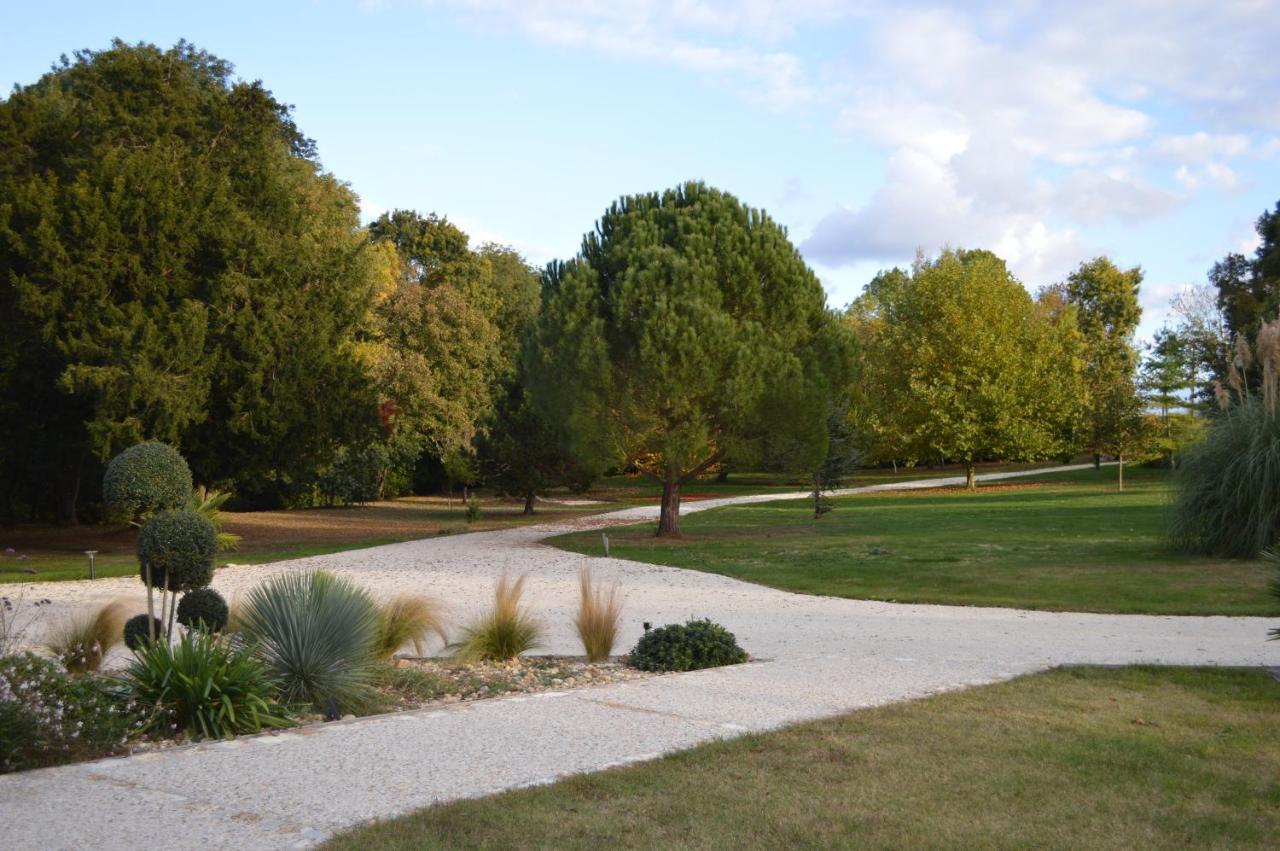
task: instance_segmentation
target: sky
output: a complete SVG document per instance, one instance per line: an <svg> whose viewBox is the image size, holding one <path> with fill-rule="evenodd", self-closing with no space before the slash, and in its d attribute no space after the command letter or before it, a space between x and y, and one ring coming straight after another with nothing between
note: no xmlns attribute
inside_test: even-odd
<svg viewBox="0 0 1280 851"><path fill-rule="evenodd" d="M948 246L994 250L1033 293L1098 254L1143 270L1144 336L1168 320L1171 300L1229 251L1253 251L1255 218L1280 201L1280 67L1271 50L1280 42L1280 0L938 3L819 0L363 0L176 2L8 3L0 28L0 86L35 82L63 53L108 47L113 38L170 46L182 38L234 64L238 78L263 81L317 143L323 165L357 192L366 219L397 207L445 215L479 241L510 243L536 264L570 256L612 200L697 179L726 190L779 220L824 283L831 306L848 304L877 271Z"/></svg>

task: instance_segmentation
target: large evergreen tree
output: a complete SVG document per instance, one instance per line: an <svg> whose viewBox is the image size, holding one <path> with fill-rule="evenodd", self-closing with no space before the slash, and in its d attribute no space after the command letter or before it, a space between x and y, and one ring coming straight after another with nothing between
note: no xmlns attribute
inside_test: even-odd
<svg viewBox="0 0 1280 851"><path fill-rule="evenodd" d="M233 81L231 65L184 42L169 50L115 42L108 50L79 52L30 86L16 88L0 106L0 308L8 326L0 342L0 412L4 413L0 478L11 510L25 492L56 498L58 514L73 520L79 484L91 463L144 438L181 443L199 478L275 489L301 474L336 443L373 421L363 373L347 342L368 298L367 262L353 194L319 167L314 145L298 131L287 108L258 82Z"/></svg>
<svg viewBox="0 0 1280 851"><path fill-rule="evenodd" d="M1217 292L1217 301L1231 335L1252 339L1265 320L1274 318L1280 310L1280 201L1273 210L1263 212L1254 224L1259 241L1252 258L1234 252L1215 263L1209 273L1209 279Z"/></svg>
<svg viewBox="0 0 1280 851"><path fill-rule="evenodd" d="M612 205L585 239L578 257L547 269L543 306L530 347L529 372L533 398L547 415L561 421L577 457L625 463L660 483L663 491L658 535L678 535L680 487L727 456L748 457L765 437L793 439L808 457L795 466L813 470L826 453L826 400L847 365L832 354L833 324L821 285L779 226L765 214L701 183L688 183L668 191L624 198Z"/></svg>

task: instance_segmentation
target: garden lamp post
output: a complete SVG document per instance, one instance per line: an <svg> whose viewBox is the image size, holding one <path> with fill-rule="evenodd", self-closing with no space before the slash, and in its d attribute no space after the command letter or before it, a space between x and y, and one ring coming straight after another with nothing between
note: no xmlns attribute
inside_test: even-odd
<svg viewBox="0 0 1280 851"><path fill-rule="evenodd" d="M91 580L95 579L95 556L98 551L94 550L86 550L85 553L89 559L89 579Z"/></svg>

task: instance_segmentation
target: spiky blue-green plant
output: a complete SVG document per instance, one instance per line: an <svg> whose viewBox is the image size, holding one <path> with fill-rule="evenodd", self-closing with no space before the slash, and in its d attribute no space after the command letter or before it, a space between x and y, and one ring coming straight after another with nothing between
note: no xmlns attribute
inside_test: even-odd
<svg viewBox="0 0 1280 851"><path fill-rule="evenodd" d="M379 617L377 607L368 593L350 581L324 571L283 574L260 585L247 596L240 635L257 646L257 651L279 684L283 701L290 703L308 703L320 710L344 712L361 708L373 699L371 681L375 668Z"/></svg>

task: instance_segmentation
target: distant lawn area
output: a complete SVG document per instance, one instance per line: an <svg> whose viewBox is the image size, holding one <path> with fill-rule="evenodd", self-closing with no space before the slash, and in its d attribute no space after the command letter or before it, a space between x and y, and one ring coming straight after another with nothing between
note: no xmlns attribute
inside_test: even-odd
<svg viewBox="0 0 1280 851"><path fill-rule="evenodd" d="M1259 670L1152 668L1069 668L705 746L640 765L574 777L551 785L429 808L386 823L359 828L331 840L330 851L444 848L1054 848L1274 848L1280 827L1280 684Z"/></svg>
<svg viewBox="0 0 1280 851"><path fill-rule="evenodd" d="M243 536L238 550L218 554L218 565L272 562L442 535L554 521L608 509L608 504L570 505L541 504L533 516L522 516L522 503L484 498L481 519L467 523L465 506L459 498L451 501L441 497L410 497L363 506L255 512L227 512L226 530ZM90 525L63 528L31 525L0 529L0 552L12 547L13 555L0 555L0 583L88 579L88 559L83 550L96 549L96 574L98 578L137 574L136 530L128 526ZM36 569L35 575L22 572L24 566Z"/></svg>
<svg viewBox="0 0 1280 851"><path fill-rule="evenodd" d="M1126 470L1126 492L1115 492L1116 468L1024 477L981 487L976 494L957 489L880 493L836 498L833 512L815 521L810 502L794 500L721 508L682 517L682 540L655 539L652 524L608 529L612 556L711 572L790 591L873 600L1126 613L1257 615L1280 615L1280 602L1267 593L1275 569L1261 562L1204 559L1170 551L1163 539L1170 488L1168 473L1144 469ZM555 537L549 543L585 555L603 554L599 531Z"/></svg>

